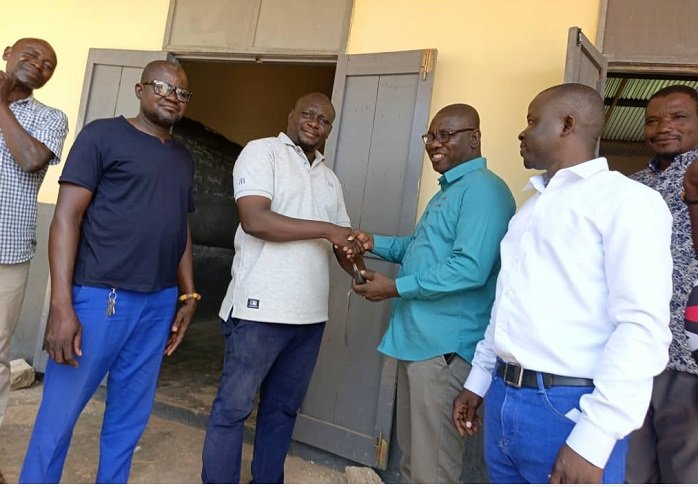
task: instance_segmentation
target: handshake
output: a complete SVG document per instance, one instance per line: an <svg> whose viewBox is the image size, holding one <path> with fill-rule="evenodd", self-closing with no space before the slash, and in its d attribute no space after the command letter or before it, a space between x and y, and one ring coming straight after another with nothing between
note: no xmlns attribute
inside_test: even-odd
<svg viewBox="0 0 698 487"><path fill-rule="evenodd" d="M344 227L334 226L336 230L336 234L330 235L328 239L332 242L334 249L342 254L351 262L356 262L365 252L373 250L373 235L360 229L354 230Z"/></svg>
<svg viewBox="0 0 698 487"><path fill-rule="evenodd" d="M365 252L374 250L374 235L361 229L353 230L347 228L335 226L336 233L329 237L338 256L342 255L349 262L349 266L344 265L345 270L354 276L352 290L366 299L372 301L380 301L399 296L394 280L374 271L364 269L362 256Z"/></svg>

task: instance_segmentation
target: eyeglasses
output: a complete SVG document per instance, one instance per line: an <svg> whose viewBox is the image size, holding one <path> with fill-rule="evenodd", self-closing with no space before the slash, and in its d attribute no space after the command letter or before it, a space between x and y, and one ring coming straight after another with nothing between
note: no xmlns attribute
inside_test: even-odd
<svg viewBox="0 0 698 487"><path fill-rule="evenodd" d="M177 100L184 103L188 103L191 99L192 95L192 91L177 87L167 82L156 80L152 80L141 83L143 85L152 85L155 93L162 97L168 97L174 90Z"/></svg>
<svg viewBox="0 0 698 487"><path fill-rule="evenodd" d="M450 131L444 130L437 131L436 134L429 132L420 136L425 145L432 143L436 140L440 143L447 143L452 135L462 132L477 130L477 128L466 128L462 129Z"/></svg>

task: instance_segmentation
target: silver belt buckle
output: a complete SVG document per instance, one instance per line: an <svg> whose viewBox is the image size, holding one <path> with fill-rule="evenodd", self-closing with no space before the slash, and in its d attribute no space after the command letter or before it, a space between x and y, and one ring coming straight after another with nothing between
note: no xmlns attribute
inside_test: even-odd
<svg viewBox="0 0 698 487"><path fill-rule="evenodd" d="M504 378L504 382L509 385L514 387L521 388L523 380L523 376L525 369L518 364L510 363L505 364ZM512 375L514 375L514 381L510 377L510 370L512 371ZM518 374L513 373L518 367Z"/></svg>

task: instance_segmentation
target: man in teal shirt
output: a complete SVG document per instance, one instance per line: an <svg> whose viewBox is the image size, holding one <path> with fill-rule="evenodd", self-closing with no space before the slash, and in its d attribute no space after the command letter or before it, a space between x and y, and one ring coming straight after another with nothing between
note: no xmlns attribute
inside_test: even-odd
<svg viewBox="0 0 698 487"><path fill-rule="evenodd" d="M478 342L482 339L489 320L500 263L499 244L515 211L514 200L506 184L486 167L486 159L481 156L478 112L470 105L456 104L444 107L437 113L423 139L434 170L441 174L439 181L441 188L428 204L413 234L403 237L374 235L359 229L354 235L366 249L388 261L401 264L400 272L395 280L373 271L363 271L368 282L353 285L353 290L372 302L396 297L389 326L378 350L398 360L397 423L397 441L402 452L401 481L411 483L456 483L460 481L465 443L451 423L452 401L462 389ZM474 436L465 441L482 441Z"/></svg>

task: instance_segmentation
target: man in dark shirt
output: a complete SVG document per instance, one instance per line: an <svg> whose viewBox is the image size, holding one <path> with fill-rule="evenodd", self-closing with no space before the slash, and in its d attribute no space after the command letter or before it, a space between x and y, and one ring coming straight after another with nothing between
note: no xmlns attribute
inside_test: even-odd
<svg viewBox="0 0 698 487"><path fill-rule="evenodd" d="M698 379L698 365L692 355L687 339L684 316L689 294L698 276L698 265L693 248L688 210L682 194L686 170L690 163L698 158L698 91L687 86L676 85L663 88L651 96L646 109L644 135L647 144L654 154L648 168L631 176L662 194L673 216L671 252L673 260L673 289L670 326L673 338L669 351L669 362L665 371L655 378L651 402L643 427L631 435L627 465L627 480L631 483L694 483L698 478ZM687 194L686 202L698 198L696 194Z"/></svg>
<svg viewBox="0 0 698 487"><path fill-rule="evenodd" d="M127 483L133 452L150 416L162 354L170 355L179 345L192 318L199 295L194 292L191 243L186 214L193 210L192 195L193 160L184 146L170 138L170 127L182 118L191 95L185 71L172 62L158 61L148 64L134 90L141 106L137 117L98 120L85 127L73 145L60 180L61 186L48 240L51 277L51 301L44 342L49 357L42 401L19 481L23 483L59 483L73 428L79 415L107 373L107 398L101 437L97 483ZM182 305L175 314L178 293Z"/></svg>

